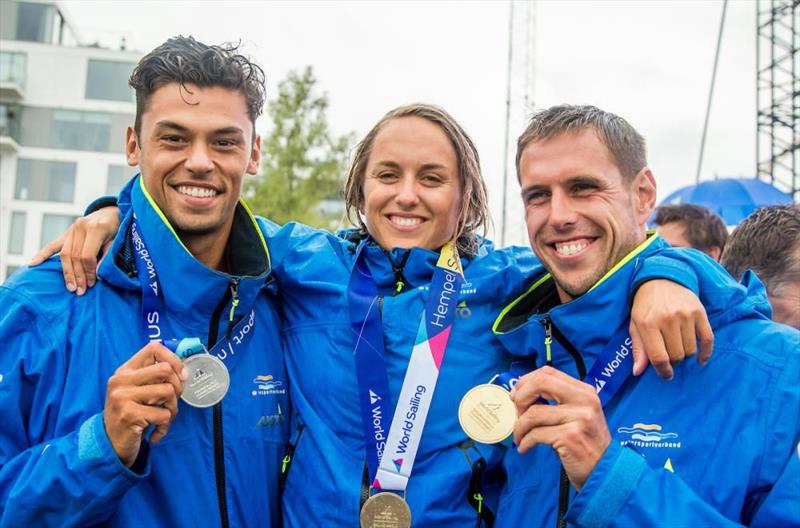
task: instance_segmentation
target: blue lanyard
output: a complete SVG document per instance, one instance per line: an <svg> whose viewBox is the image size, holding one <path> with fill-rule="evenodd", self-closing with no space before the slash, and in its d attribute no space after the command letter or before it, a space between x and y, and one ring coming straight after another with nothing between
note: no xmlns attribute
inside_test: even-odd
<svg viewBox="0 0 800 528"><path fill-rule="evenodd" d="M131 231L134 254L138 276L142 293L142 312L141 320L142 334L147 342L160 342L175 335L167 336L165 312L162 289L154 263L143 239L139 233L138 223L135 216L131 224Z"/></svg>
<svg viewBox="0 0 800 528"><path fill-rule="evenodd" d="M627 321L614 335L597 358L583 381L594 387L603 407L612 399L632 374L633 366L632 343Z"/></svg>
<svg viewBox="0 0 800 528"><path fill-rule="evenodd" d="M167 328L166 313L162 290L157 271L143 238L140 234L138 224L135 215L131 224L131 231L135 261L142 294L141 329L146 342L156 341L161 342L176 335ZM253 333L253 328L255 324L255 314L252 308L248 314L240 319L227 335L222 337L209 352L224 362L234 356L237 351Z"/></svg>
<svg viewBox="0 0 800 528"><path fill-rule="evenodd" d="M627 322L614 334L582 381L594 387L603 407L613 398L631 374L633 368L632 343ZM526 371L519 369L524 362L513 364L511 370L500 374L494 377L490 382L501 386L510 391L516 384L519 378ZM540 397L537 403L550 403Z"/></svg>
<svg viewBox="0 0 800 528"><path fill-rule="evenodd" d="M354 353L366 457L370 481L386 489L403 490L410 474L430 401L449 337L457 299L449 303L450 299L459 295L462 276L455 251L455 262L449 264L457 267L459 271L455 273L443 268L442 255L431 280L425 309L401 392L401 401L410 401L418 410L413 413L420 416L412 435L402 436L402 431L396 424L398 410L392 405L389 389L387 366L384 348L384 340L377 286L364 257L366 242L362 242L357 250L348 288L348 302L352 329L356 336ZM403 393L408 390L409 370L413 379L425 378L425 397L403 398ZM401 459L394 456L391 462L382 461L384 452L390 442L407 455ZM389 486L377 484L378 469L385 466L397 471L383 471ZM449 301L443 304L442 299Z"/></svg>
<svg viewBox="0 0 800 528"><path fill-rule="evenodd" d="M354 352L366 456L370 483L374 479L388 438L390 414L393 408L390 398L387 369L384 351L383 329L381 319L377 286L365 260L362 256L366 243L362 243L357 250L354 267L350 277L348 288L348 302L352 329L357 337Z"/></svg>

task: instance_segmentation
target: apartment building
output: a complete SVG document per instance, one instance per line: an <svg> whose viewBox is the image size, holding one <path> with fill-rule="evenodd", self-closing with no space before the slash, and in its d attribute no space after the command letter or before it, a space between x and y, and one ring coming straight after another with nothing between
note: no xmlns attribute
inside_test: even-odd
<svg viewBox="0 0 800 528"><path fill-rule="evenodd" d="M104 194L114 194L135 171L125 164L124 153L125 128L133 121L135 110L133 95L126 82L141 54L123 50L106 49L82 41L58 3L38 0L0 0L0 282L26 262L37 249L63 231L84 209L91 200Z"/></svg>

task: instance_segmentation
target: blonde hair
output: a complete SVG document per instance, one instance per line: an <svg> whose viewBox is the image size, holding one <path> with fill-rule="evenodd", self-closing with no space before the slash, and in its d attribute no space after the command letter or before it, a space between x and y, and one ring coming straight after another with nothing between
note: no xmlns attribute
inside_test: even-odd
<svg viewBox="0 0 800 528"><path fill-rule="evenodd" d="M456 238L459 251L466 254L474 254L478 247L478 235L485 236L490 220L486 187L481 172L478 153L471 139L453 117L440 107L428 104L417 103L398 107L385 114L356 147L353 160L348 173L344 191L347 219L363 231L368 231L365 224L359 213L364 207L364 194L363 189L367 165L376 136L390 120L406 117L420 117L438 125L449 139L455 151L462 198L456 229Z"/></svg>

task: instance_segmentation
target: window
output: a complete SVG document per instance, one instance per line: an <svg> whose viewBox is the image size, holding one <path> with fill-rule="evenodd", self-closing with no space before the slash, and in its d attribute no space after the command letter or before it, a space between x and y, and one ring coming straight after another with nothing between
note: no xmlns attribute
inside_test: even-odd
<svg viewBox="0 0 800 528"><path fill-rule="evenodd" d="M4 103L0 103L0 136L9 136L19 142L20 114L21 108L17 105Z"/></svg>
<svg viewBox="0 0 800 528"><path fill-rule="evenodd" d="M17 177L15 185L14 198L21 200L33 200L71 203L74 199L76 163L40 160L33 160L21 158L17 162Z"/></svg>
<svg viewBox="0 0 800 528"><path fill-rule="evenodd" d="M17 14L17 31L16 36L17 40L38 42L51 43L52 39L54 24L55 6L42 3L37 3L19 2Z"/></svg>
<svg viewBox="0 0 800 528"><path fill-rule="evenodd" d="M118 165L109 165L108 170L106 190L106 195L117 195L128 180L132 177L135 172L134 168L128 166Z"/></svg>
<svg viewBox="0 0 800 528"><path fill-rule="evenodd" d="M79 217L71 215L44 214L42 220L42 226L40 243L40 247L42 247L59 236Z"/></svg>
<svg viewBox="0 0 800 528"><path fill-rule="evenodd" d="M25 54L16 52L8 52L0 51L0 82L9 82L14 83L20 86L24 86L26 74L26 58Z"/></svg>
<svg viewBox="0 0 800 528"><path fill-rule="evenodd" d="M130 102L134 100L134 92L128 85L128 80L135 66L135 63L89 59L88 64L85 95L87 99L94 99Z"/></svg>
<svg viewBox="0 0 800 528"><path fill-rule="evenodd" d="M64 110L54 110L51 132L51 147L58 148L80 150L107 151L109 147L111 116L105 113Z"/></svg>
<svg viewBox="0 0 800 528"><path fill-rule="evenodd" d="M25 229L26 221L26 212L14 211L11 214L10 229L8 241L8 254L22 254L24 250Z"/></svg>

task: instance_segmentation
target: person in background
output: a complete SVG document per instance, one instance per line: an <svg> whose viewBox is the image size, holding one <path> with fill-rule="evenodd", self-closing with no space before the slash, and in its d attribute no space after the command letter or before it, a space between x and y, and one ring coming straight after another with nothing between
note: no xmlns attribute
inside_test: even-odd
<svg viewBox="0 0 800 528"><path fill-rule="evenodd" d="M664 205L657 208L654 223L656 225L658 234L674 247L690 247L704 252L718 262L724 249L728 235L725 224L719 216L702 206L691 204L677 204L673 205Z"/></svg>
<svg viewBox="0 0 800 528"><path fill-rule="evenodd" d="M97 273L97 285L80 297L65 290L59 258L16 273L0 287L0 527L39 526L223 526L280 526L279 475L291 416L269 253L259 226L240 197L244 176L258 171L261 141L254 128L265 98L263 71L230 45L210 46L188 37L173 37L142 58L129 80L136 93L136 119L127 130L126 159L141 170L120 202L121 224ZM210 353L197 346L185 362L161 340L198 337Z"/></svg>
<svg viewBox="0 0 800 528"><path fill-rule="evenodd" d="M765 286L771 307L773 320L800 329L800 204L789 204L761 208L755 211L735 228L728 240L720 262L735 278L740 279L747 269L752 269Z"/></svg>

